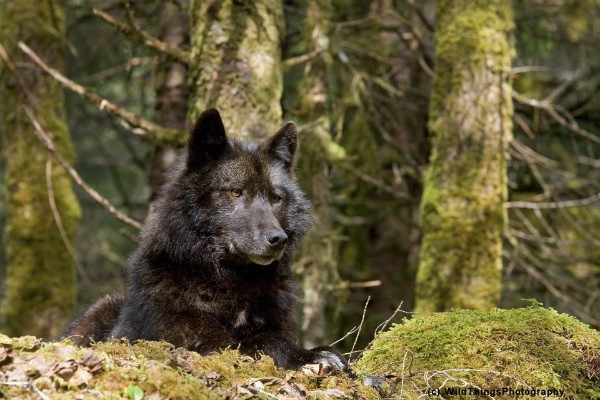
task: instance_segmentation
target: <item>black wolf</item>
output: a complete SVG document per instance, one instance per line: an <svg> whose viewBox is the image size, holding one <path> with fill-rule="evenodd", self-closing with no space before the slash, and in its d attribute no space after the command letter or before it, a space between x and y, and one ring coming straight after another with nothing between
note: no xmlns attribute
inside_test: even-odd
<svg viewBox="0 0 600 400"><path fill-rule="evenodd" d="M323 363L326 368L345 369L348 364L334 348L323 347L307 350L297 346L297 285L290 270L291 254L311 224L310 204L295 181L292 169L297 143L296 126L289 121L269 140L256 144L251 144L228 139L218 110L209 109L200 116L190 134L188 150L180 159L158 198L142 229L140 244L128 261L129 282L126 295L106 296L93 305L64 332L77 343L83 345L113 337L119 338L161 340L205 354L230 346L253 356L260 352L271 356L278 367L292 369L308 363Z"/></svg>

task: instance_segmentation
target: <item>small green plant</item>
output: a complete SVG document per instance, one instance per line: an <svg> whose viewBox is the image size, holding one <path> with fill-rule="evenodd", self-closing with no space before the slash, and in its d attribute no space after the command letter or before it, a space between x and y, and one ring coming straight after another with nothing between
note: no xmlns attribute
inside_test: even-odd
<svg viewBox="0 0 600 400"><path fill-rule="evenodd" d="M127 396L133 400L142 400L144 397L144 393L142 389L139 386L135 385L128 385L126 389L126 392Z"/></svg>

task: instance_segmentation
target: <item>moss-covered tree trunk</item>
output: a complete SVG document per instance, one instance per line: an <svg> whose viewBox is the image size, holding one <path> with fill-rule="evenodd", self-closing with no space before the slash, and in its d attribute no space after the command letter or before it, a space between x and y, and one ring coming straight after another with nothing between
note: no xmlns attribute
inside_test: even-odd
<svg viewBox="0 0 600 400"><path fill-rule="evenodd" d="M511 122L512 112L510 74L511 62L514 52L509 37L513 24L510 0L470 1L438 0L437 5L437 23L435 35L436 53L436 73L430 106L429 126L432 137L432 151L421 204L422 244L417 282L416 311L422 313L459 308L481 309L496 306L500 298L501 278L502 233L506 219L504 205L507 195L507 181L506 168L512 126Z"/></svg>
<svg viewBox="0 0 600 400"><path fill-rule="evenodd" d="M6 237L7 276L2 312L7 333L11 335L31 334L47 338L56 337L73 314L76 298L76 276L74 256L72 252L80 210L68 177L60 167L52 161L33 133L33 127L20 105L28 101L5 65L0 64L0 128L4 144L3 154L7 164L5 196L8 210ZM62 67L63 53L66 43L63 11L60 2L51 0L39 2L24 0L0 1L0 41L17 64L36 102L33 108L42 125L52 136L56 146L68 159L73 159L73 151L67 127L62 88L26 61L16 47L18 40L24 41L52 66Z"/></svg>
<svg viewBox="0 0 600 400"><path fill-rule="evenodd" d="M331 192L330 175L331 165L328 147L332 142L328 82L329 65L332 57L327 52L311 60L302 65L302 77L299 81L296 96L299 123L309 127L302 132L301 153L299 163L299 177L301 185L306 191L313 204L314 225L304 240L303 255L294 267L302 278L303 299L302 328L304 346L311 347L324 344L327 338L326 310L328 294L339 279L336 256L338 245L331 221ZM329 43L330 20L332 15L332 7L329 0L307 1L307 11L302 30L303 34L301 46L305 53L325 51Z"/></svg>
<svg viewBox="0 0 600 400"><path fill-rule="evenodd" d="M278 0L252 1L239 1L227 0L215 2L192 0L190 7L191 39L191 54L192 60L189 71L191 85L189 119L194 120L206 107L217 107L220 111L228 132L236 137L244 139L255 139L269 136L279 128L282 112L281 105L282 81L280 39L283 27L283 17L282 2Z"/></svg>

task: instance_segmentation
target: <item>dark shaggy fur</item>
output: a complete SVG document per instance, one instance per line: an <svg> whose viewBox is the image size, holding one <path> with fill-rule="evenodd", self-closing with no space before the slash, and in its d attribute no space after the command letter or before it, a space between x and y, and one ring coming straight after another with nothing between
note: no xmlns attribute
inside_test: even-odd
<svg viewBox="0 0 600 400"><path fill-rule="evenodd" d="M162 340L206 354L230 346L252 355L262 352L272 357L278 367L295 369L306 363L322 363L327 367L345 369L346 361L334 349L327 347L306 350L296 345L298 326L296 315L297 303L297 286L290 269L292 253L311 224L310 204L295 181L292 170L297 138L294 123L287 123L270 139L258 144L250 144L227 139L221 118L216 110L210 108L201 115L191 133L187 154L180 160L160 195L142 230L140 245L128 260L129 280L127 296L107 296L96 303L67 329L64 336L70 336L79 344L115 338Z"/></svg>

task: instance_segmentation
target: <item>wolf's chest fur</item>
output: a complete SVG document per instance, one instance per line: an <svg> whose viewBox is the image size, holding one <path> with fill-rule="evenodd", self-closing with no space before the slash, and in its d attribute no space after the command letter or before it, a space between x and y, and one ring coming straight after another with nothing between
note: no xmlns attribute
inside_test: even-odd
<svg viewBox="0 0 600 400"><path fill-rule="evenodd" d="M292 279L256 279L250 282L246 280L222 278L218 279L207 279L197 278L188 280L184 283L179 279L163 278L153 285L144 285L142 291L145 298L152 299L152 307L169 308L171 313L198 314L206 313L212 316L238 340L261 332L282 324L282 315L293 315L296 298L296 288ZM164 302L165 296L169 299L168 304ZM269 272L276 277L276 271Z"/></svg>

